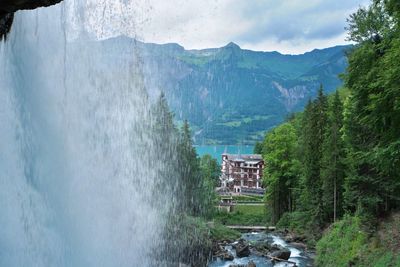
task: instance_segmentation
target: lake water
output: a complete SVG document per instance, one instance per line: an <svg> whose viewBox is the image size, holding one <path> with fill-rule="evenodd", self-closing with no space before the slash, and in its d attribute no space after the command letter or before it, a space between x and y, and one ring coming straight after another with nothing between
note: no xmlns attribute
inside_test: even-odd
<svg viewBox="0 0 400 267"><path fill-rule="evenodd" d="M221 162L221 155L225 152L231 154L253 154L254 146L248 145L244 145L240 146L236 145L197 145L199 146L195 146L197 153L200 157L206 154L210 154L213 157L217 159L220 164Z"/></svg>

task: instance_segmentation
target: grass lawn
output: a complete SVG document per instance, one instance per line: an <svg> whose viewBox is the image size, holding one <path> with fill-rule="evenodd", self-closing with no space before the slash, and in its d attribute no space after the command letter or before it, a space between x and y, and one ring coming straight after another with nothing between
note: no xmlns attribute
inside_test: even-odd
<svg viewBox="0 0 400 267"><path fill-rule="evenodd" d="M233 200L235 201L242 202L263 202L263 196L257 196L243 195L239 195L237 196L233 196Z"/></svg>
<svg viewBox="0 0 400 267"><path fill-rule="evenodd" d="M234 208L234 212L230 213L224 212L219 212L214 216L214 220L222 224L229 225L266 225L269 220L269 216L266 210L264 205L236 205Z"/></svg>
<svg viewBox="0 0 400 267"><path fill-rule="evenodd" d="M230 229L224 226L219 223L216 223L211 229L211 236L213 240L221 241L223 240L227 240L232 241L237 239L241 236L240 232L236 231L237 230Z"/></svg>

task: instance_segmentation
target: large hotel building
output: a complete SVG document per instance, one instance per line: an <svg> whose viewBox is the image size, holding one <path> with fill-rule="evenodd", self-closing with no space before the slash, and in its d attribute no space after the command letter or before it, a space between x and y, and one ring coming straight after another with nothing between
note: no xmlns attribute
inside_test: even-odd
<svg viewBox="0 0 400 267"><path fill-rule="evenodd" d="M245 155L237 154L229 154L226 153L222 154L221 177L221 186L229 189L235 193L246 194L262 194L266 191L262 187L262 179L264 164L264 162L261 155L257 154L249 154Z"/></svg>

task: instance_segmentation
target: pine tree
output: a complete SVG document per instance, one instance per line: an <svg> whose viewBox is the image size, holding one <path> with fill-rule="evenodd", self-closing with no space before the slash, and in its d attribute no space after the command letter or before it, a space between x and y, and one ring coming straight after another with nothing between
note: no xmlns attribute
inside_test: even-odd
<svg viewBox="0 0 400 267"><path fill-rule="evenodd" d="M159 183L155 186L155 191L158 192L161 188L165 191L176 193L178 181L176 175L178 168L177 159L178 131L174 124L174 117L169 108L165 95L162 92L161 94L156 102L153 106L151 120L152 136L154 144L154 147L147 149L153 149L155 150L153 154L155 158L152 160L156 163L151 165L152 167L159 177L165 177L165 179L158 179ZM162 198L158 198L162 202ZM159 203L158 204L163 205L163 203ZM174 210L175 206L171 208Z"/></svg>
<svg viewBox="0 0 400 267"><path fill-rule="evenodd" d="M304 166L304 173L303 184L304 188L303 197L304 204L303 205L306 209L312 212L314 222L321 227L323 216L323 197L321 171L322 164L323 146L328 121L327 120L327 109L328 107L327 98L324 94L322 84L319 89L317 98L311 103L307 105L304 116L303 133Z"/></svg>
<svg viewBox="0 0 400 267"><path fill-rule="evenodd" d="M331 105L329 107L329 121L323 146L323 163L322 167L323 191L323 199L325 212L329 218L333 218L333 221L336 221L337 216L342 213L342 191L344 175L344 158L345 156L341 130L343 126L343 106L338 91L335 92Z"/></svg>
<svg viewBox="0 0 400 267"><path fill-rule="evenodd" d="M178 162L179 176L182 200L182 210L190 215L199 216L208 216L212 211L213 207L214 195L213 196L214 183L208 179L206 179L201 171L200 165L200 161L195 150L189 124L186 120L181 129L178 148Z"/></svg>

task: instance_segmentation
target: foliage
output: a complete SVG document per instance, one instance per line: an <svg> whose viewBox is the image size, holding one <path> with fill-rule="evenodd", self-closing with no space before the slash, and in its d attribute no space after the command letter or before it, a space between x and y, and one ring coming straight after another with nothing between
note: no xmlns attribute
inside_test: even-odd
<svg viewBox="0 0 400 267"><path fill-rule="evenodd" d="M301 132L303 141L301 149L303 156L303 178L302 182L304 186L302 193L302 208L311 211L311 219L322 225L324 216L323 189L323 181L326 180L322 176L322 166L323 150L328 124L328 101L326 96L324 95L322 85L320 87L317 98L308 104L303 116L303 123Z"/></svg>
<svg viewBox="0 0 400 267"><path fill-rule="evenodd" d="M171 262L180 262L190 264L193 266L205 266L208 261L212 246L210 229L204 220L198 217L194 217L181 213L170 216L170 217L165 230L164 231L165 235L163 239L165 243L165 249L161 255L159 255L162 261ZM160 252L156 250L156 254Z"/></svg>
<svg viewBox="0 0 400 267"><path fill-rule="evenodd" d="M348 39L357 43L362 43L368 41L378 41L385 37L392 31L393 27L393 19L387 12L385 4L381 1L376 1L374 4L367 8L360 7L357 12L353 13L347 21L349 25L347 28L348 32Z"/></svg>
<svg viewBox="0 0 400 267"><path fill-rule="evenodd" d="M332 225L328 231L321 240L317 243L317 254L316 263L320 266L341 266L378 267L400 266L400 253L398 245L400 241L400 236L398 234L400 230L400 215L395 212L389 219L384 221L379 224L379 231L373 233L369 233L362 223L363 219L357 216L346 216L340 221Z"/></svg>
<svg viewBox="0 0 400 267"><path fill-rule="evenodd" d="M204 154L200 159L200 169L203 175L203 179L206 179L210 181L215 186L219 185L218 184L221 170L221 168L217 160L210 155L208 154Z"/></svg>
<svg viewBox="0 0 400 267"><path fill-rule="evenodd" d="M237 196L232 196L233 200L233 201L240 202L263 202L264 197L260 195L261 196L251 195L235 195Z"/></svg>
<svg viewBox="0 0 400 267"><path fill-rule="evenodd" d="M399 206L399 200L396 196L400 195L400 155L399 151L400 115L400 92L399 88L400 74L400 67L398 63L400 59L400 31L398 17L391 14L398 14L398 6L391 1L377 1L366 10L370 13L379 12L379 16L385 18L385 23L376 22L372 23L368 17L360 16L356 14L352 16L354 29L361 31L379 29L379 38L370 39L366 38L359 40L359 45L349 56L349 66L345 78L345 82L351 94L346 105L344 127L344 132L348 157L348 170L345 182L345 203L348 210L353 211L358 210L367 216L372 217L387 214L391 210Z"/></svg>
<svg viewBox="0 0 400 267"><path fill-rule="evenodd" d="M177 149L179 133L177 128L175 127L173 115L169 108L165 95L162 93L153 107L151 125L152 129L155 153L152 153L155 155L153 167L159 177L173 177L170 179L158 179L158 183L155 188L155 193L160 191L160 188L168 192L173 192L177 191L176 184L178 181L177 173L178 169L177 160ZM162 206L164 205L163 201L167 201L160 198L153 198L153 202L157 199L162 203L155 203ZM176 209L178 205L173 205L172 210ZM157 164L161 162L164 164Z"/></svg>
<svg viewBox="0 0 400 267"><path fill-rule="evenodd" d="M182 211L194 216L210 217L212 215L216 198L215 194L214 194L215 180L211 180L218 174L214 172L218 165L214 165L213 170L200 165L201 161L197 156L193 143L191 131L188 123L186 120L181 129L177 152L178 152L178 158L177 162L178 166L178 173L180 178L181 196L181 207ZM206 161L210 158L206 157L203 162L204 165ZM210 161L215 163L212 159Z"/></svg>
<svg viewBox="0 0 400 267"><path fill-rule="evenodd" d="M219 167L216 161L209 157L198 158L193 143L191 133L188 123L184 123L180 131L174 126L173 115L170 111L165 96L161 94L153 109L151 125L157 150L155 162L160 162L164 164L153 164L158 174L171 179L164 179L157 186L174 193L177 201L172 201L173 207L168 211L169 218L163 233L165 234L163 248L155 253L165 261L190 263L194 266L203 266L207 263L211 249L210 230L205 223L204 219L212 215L216 198L214 193L215 181L218 175ZM164 207L164 203L152 203Z"/></svg>
<svg viewBox="0 0 400 267"><path fill-rule="evenodd" d="M254 148L254 154L262 154L263 152L263 143L261 142L256 142Z"/></svg>
<svg viewBox="0 0 400 267"><path fill-rule="evenodd" d="M295 205L293 196L292 189L297 187L299 162L294 156L296 149L296 133L294 127L289 123L285 123L276 128L266 135L263 150L265 152L263 156L264 160L268 163L268 167L264 170L263 182L264 186L268 189L266 195L266 201L271 210L272 223L276 223L285 212L294 210Z"/></svg>
<svg viewBox="0 0 400 267"><path fill-rule="evenodd" d="M363 231L360 217L354 217L346 216L344 219L332 225L329 233L325 234L317 244L317 253L316 264L319 266L348 266L352 263L354 264L358 259L360 255L359 254L367 240L367 234Z"/></svg>
<svg viewBox="0 0 400 267"><path fill-rule="evenodd" d="M345 70L347 63L345 59L345 51L351 46L338 46L309 52L302 55L283 55L276 52L259 52L241 49L235 45L223 47L218 49L209 49L197 51L186 50L176 44L160 45L139 44L143 50L144 61L149 63L146 71L148 77L160 77L161 81L166 81L164 90L172 109L176 114L176 119L180 121L187 119L192 127L196 144L218 144L223 145L252 144L263 139L266 132L281 123L285 118L288 112L295 112L302 109L308 98L316 96L316 90L319 83L323 83L327 92L331 92L343 82L336 76ZM280 90L291 93L291 98L281 97ZM298 86L305 89L297 91Z"/></svg>
<svg viewBox="0 0 400 267"><path fill-rule="evenodd" d="M305 240L308 246L313 247L315 246L317 240L321 237L321 233L318 231L316 231L317 227L312 219L310 221L310 212L304 211L295 211L291 212L285 212L275 226L279 229L286 229L299 235L305 237Z"/></svg>
<svg viewBox="0 0 400 267"><path fill-rule="evenodd" d="M321 172L322 181L324 218L325 222L331 219L334 221L343 214L343 201L342 197L343 193L343 187L345 171L345 159L344 142L343 142L341 130L343 126L343 107L338 90L331 99L332 100L328 110L328 124L323 143L323 148Z"/></svg>
<svg viewBox="0 0 400 267"><path fill-rule="evenodd" d="M229 228L219 223L215 223L210 229L211 234L211 238L212 240L221 241L232 241L238 239L241 235L241 233L235 230Z"/></svg>
<svg viewBox="0 0 400 267"><path fill-rule="evenodd" d="M368 231L373 232L379 218L384 217L400 207L400 114L400 30L400 6L396 0L377 0L369 8L360 8L349 20L349 39L358 43L348 55L349 66L343 77L346 87L333 95L325 96L321 86L316 99L309 101L303 113L297 114L286 122L266 135L262 150L268 167L264 176L267 187L266 202L272 212L273 223L279 220L278 225L289 227L305 232L320 232L333 221L341 218L344 214L357 215L364 225L368 225ZM292 184L288 185L285 167L291 166L296 160L301 163L297 169L298 173L290 180ZM288 209L282 196L288 197L290 192L293 199L295 209ZM286 147L294 140L295 153ZM295 192L288 191L295 184Z"/></svg>
<svg viewBox="0 0 400 267"><path fill-rule="evenodd" d="M266 225L269 216L266 212L264 205L236 205L233 212L229 213L223 211L217 212L214 216L214 220L222 224L227 225Z"/></svg>
<svg viewBox="0 0 400 267"><path fill-rule="evenodd" d="M181 127L180 131L175 127L173 114L171 112L164 94L161 94L153 109L152 118L152 129L157 151L155 162L163 162L163 164L155 164L154 167L160 176L172 178L163 180L158 186L164 190L172 191L176 194L178 201L173 203L173 212L184 213L194 216L209 217L212 215L216 198L214 191L216 180L219 175L219 166L216 160L206 155L202 159L198 159L193 143L189 125L186 120Z"/></svg>

